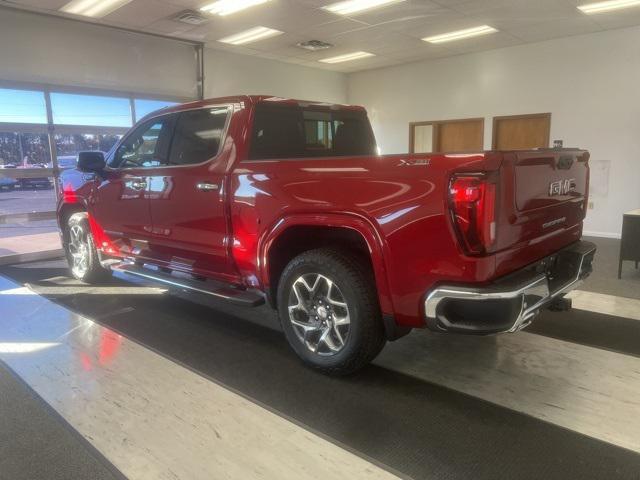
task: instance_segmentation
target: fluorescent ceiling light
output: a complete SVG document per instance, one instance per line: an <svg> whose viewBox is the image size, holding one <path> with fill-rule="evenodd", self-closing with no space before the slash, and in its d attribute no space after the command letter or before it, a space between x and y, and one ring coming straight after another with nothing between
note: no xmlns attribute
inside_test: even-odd
<svg viewBox="0 0 640 480"><path fill-rule="evenodd" d="M129 3L132 0L73 0L61 7L60 11L73 14L86 16L96 18L103 17Z"/></svg>
<svg viewBox="0 0 640 480"><path fill-rule="evenodd" d="M250 7L268 2L269 0L219 0L201 7L200 10L205 12L222 16L232 14Z"/></svg>
<svg viewBox="0 0 640 480"><path fill-rule="evenodd" d="M260 26L220 39L219 42L236 45L240 45L249 43L268 38L282 34L283 32L281 31Z"/></svg>
<svg viewBox="0 0 640 480"><path fill-rule="evenodd" d="M381 7L396 3L400 3L406 0L348 0L321 7L326 10L338 14L345 15Z"/></svg>
<svg viewBox="0 0 640 480"><path fill-rule="evenodd" d="M338 56L322 59L318 61L331 64L338 63L355 60L368 57L374 56L374 54L362 51L357 51L359 52L355 52Z"/></svg>
<svg viewBox="0 0 640 480"><path fill-rule="evenodd" d="M640 6L640 0L610 0L601 2L585 4L577 7L578 9L587 14L592 14L606 12L631 7Z"/></svg>
<svg viewBox="0 0 640 480"><path fill-rule="evenodd" d="M436 44L441 43L458 40L497 32L498 30L487 25L471 28L434 36L423 38L422 40L427 42Z"/></svg>

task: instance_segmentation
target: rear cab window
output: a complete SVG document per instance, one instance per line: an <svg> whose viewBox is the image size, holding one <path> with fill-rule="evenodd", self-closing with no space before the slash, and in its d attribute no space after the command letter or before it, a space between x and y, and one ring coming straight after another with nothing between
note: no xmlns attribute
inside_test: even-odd
<svg viewBox="0 0 640 480"><path fill-rule="evenodd" d="M360 110L332 110L310 106L280 105L264 102L256 104L249 156L249 160L272 159L284 159L375 155L377 151L375 141L366 113Z"/></svg>

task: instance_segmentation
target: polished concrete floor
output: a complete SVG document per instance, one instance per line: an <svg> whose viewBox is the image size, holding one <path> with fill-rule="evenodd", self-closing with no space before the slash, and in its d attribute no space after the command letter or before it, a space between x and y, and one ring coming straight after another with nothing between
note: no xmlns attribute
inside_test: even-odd
<svg viewBox="0 0 640 480"><path fill-rule="evenodd" d="M305 369L288 349L271 312L265 309L246 310L169 294L164 289L115 279L107 285L92 288L69 279L62 261L3 267L0 289L0 387L11 385L12 397L0 392L0 478L111 478L320 478L510 479L533 478L640 478L640 301L610 288L607 293L591 293L589 281L574 297L574 310L564 313L544 312L529 330L513 335L480 338L435 335L421 330L387 346L373 365L349 379L328 378ZM42 465L55 460L58 476L44 477ZM14 436L3 432L29 432Z"/></svg>

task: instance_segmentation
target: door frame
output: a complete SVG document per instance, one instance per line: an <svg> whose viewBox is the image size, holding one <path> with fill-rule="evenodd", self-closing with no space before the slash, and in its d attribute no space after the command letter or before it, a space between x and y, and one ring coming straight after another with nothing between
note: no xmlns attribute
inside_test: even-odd
<svg viewBox="0 0 640 480"><path fill-rule="evenodd" d="M492 130L492 150L497 150L497 131L498 133L497 125L499 121L504 120L515 120L535 118L544 118L548 120L548 128L546 132L545 138L546 142L546 148L549 148L550 136L552 112L543 113L525 114L515 115L497 116L493 117Z"/></svg>
<svg viewBox="0 0 640 480"><path fill-rule="evenodd" d="M473 118L450 119L444 120L409 122L409 153L412 154L416 153L414 149L415 131L415 127L420 126L426 126L431 125L433 129L432 141L433 151L428 153L440 153L440 141L439 137L441 125L452 123L475 122L481 122L481 135L483 144L481 149L484 149L485 117L471 117Z"/></svg>

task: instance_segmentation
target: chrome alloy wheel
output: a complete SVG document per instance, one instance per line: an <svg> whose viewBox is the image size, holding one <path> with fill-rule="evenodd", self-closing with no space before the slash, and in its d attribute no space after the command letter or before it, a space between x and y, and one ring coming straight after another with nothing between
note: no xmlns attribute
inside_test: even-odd
<svg viewBox="0 0 640 480"><path fill-rule="evenodd" d="M89 259L90 251L86 233L80 225L73 225L69 231L69 243L68 247L71 258L72 265L71 266L74 275L80 278L84 277L89 268Z"/></svg>
<svg viewBox="0 0 640 480"><path fill-rule="evenodd" d="M310 351L322 356L333 356L342 350L346 344L350 328L350 313L345 298L337 285L329 278L321 274L311 273L300 276L293 282L289 296L288 307L289 319L298 338Z"/></svg>

